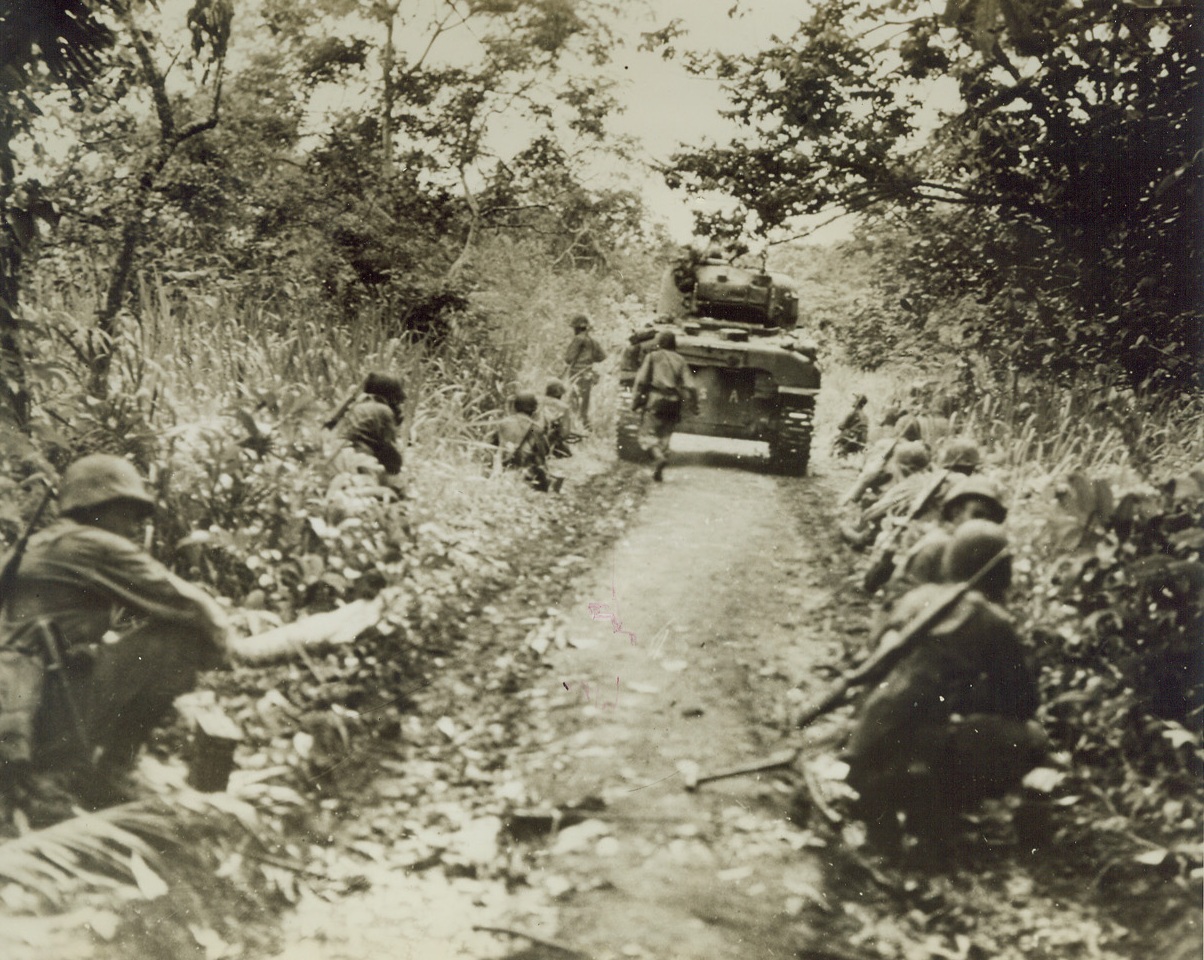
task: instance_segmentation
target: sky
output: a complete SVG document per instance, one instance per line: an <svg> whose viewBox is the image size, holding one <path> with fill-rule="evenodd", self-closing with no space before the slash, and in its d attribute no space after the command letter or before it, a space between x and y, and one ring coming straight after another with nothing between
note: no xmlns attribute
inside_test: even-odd
<svg viewBox="0 0 1204 960"><path fill-rule="evenodd" d="M718 139L733 126L719 114L727 104L718 82L689 75L679 60L665 60L657 53L639 50L640 33L663 27L674 19L680 19L687 34L675 43L680 49L717 50L729 53L752 52L766 46L773 35L788 37L808 10L804 0L740 0L738 16L727 15L736 0L647 0L646 4L627 2L630 11L621 26L625 44L614 53L615 70L622 73L620 99L626 110L611 123L616 132L636 138L642 145L641 154L651 162L663 162L682 144L698 145L704 137ZM648 172L638 176L630 171L652 212L664 221L676 241L684 243L692 239L692 210L704 203L669 189L658 175ZM843 220L816 235L816 241L831 241L847 235L852 224Z"/></svg>

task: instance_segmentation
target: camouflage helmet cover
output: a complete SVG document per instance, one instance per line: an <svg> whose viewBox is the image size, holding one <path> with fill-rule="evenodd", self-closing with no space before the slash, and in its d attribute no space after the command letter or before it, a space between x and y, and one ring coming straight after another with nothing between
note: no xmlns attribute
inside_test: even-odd
<svg viewBox="0 0 1204 960"><path fill-rule="evenodd" d="M941 566L942 577L946 582L955 583L968 581L998 554L1008 548L1008 538L1002 526L986 520L973 519L959 525L945 549ZM1006 586L1010 579L1010 569L1006 563L1002 567L996 568L995 576L989 578L991 584L983 584L983 588Z"/></svg>
<svg viewBox="0 0 1204 960"><path fill-rule="evenodd" d="M142 505L149 512L155 504L137 470L128 460L109 454L92 454L83 457L69 465L62 478L59 495L60 512L67 514L117 501L131 501Z"/></svg>
<svg viewBox="0 0 1204 960"><path fill-rule="evenodd" d="M901 442L897 445L894 455L896 462L902 468L914 472L925 469L930 464L930 456L927 446L919 440Z"/></svg>
<svg viewBox="0 0 1204 960"><path fill-rule="evenodd" d="M346 415L341 430L342 436L352 442L364 443L371 447L395 442L397 423L393 410L386 404L372 400L356 404Z"/></svg>
<svg viewBox="0 0 1204 960"><path fill-rule="evenodd" d="M513 407L516 412L531 415L536 412L538 405L538 399L534 393L524 391L516 394L513 399Z"/></svg>
<svg viewBox="0 0 1204 960"><path fill-rule="evenodd" d="M949 520L959 504L970 498L977 498L983 502L988 511L987 519L995 523L1002 523L1006 520L1008 511L1002 500L1002 492L995 482L983 476L970 476L961 480L952 487L941 505L942 519Z"/></svg>
<svg viewBox="0 0 1204 960"><path fill-rule="evenodd" d="M943 452L942 459L942 466L947 469L967 468L976 469L981 463L980 451L975 443L967 438L955 437L949 441Z"/></svg>

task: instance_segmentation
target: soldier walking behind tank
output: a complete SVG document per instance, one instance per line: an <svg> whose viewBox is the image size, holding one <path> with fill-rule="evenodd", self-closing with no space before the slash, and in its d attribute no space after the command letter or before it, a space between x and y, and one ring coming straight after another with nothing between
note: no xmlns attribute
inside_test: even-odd
<svg viewBox="0 0 1204 960"><path fill-rule="evenodd" d="M959 527L943 552L942 577L947 583L920 586L899 600L881 642L885 642L961 585L983 571L980 581L934 622L926 625L893 668L875 685L862 704L844 759L849 763L848 783L858 791L857 812L880 837L897 836L899 811L905 815L907 831L931 838L947 836L951 818L1017 786L1025 773L1040 763L1047 749L1047 738L1033 719L1038 702L1037 687L1011 619L1001 606L1012 578L1006 536L1000 526L975 519Z"/></svg>
<svg viewBox="0 0 1204 960"><path fill-rule="evenodd" d="M865 410L868 398L862 394L855 394L853 407L839 425L837 435L833 442L833 454L839 458L862 452L866 447L869 423Z"/></svg>
<svg viewBox="0 0 1204 960"><path fill-rule="evenodd" d="M638 437L639 446L649 453L653 461L653 479L658 482L662 481L672 435L687 406L692 412L697 412L698 398L689 364L676 352L676 337L672 331L662 331L657 335L655 348L646 355L635 377L632 410L643 411Z"/></svg>
<svg viewBox="0 0 1204 960"><path fill-rule="evenodd" d="M532 392L519 392L513 399L513 413L502 420L495 431L490 435L489 442L497 447L495 465L520 472L527 483L539 492L559 491L564 478L551 473L548 468L549 444L542 425L537 416L538 400Z"/></svg>
<svg viewBox="0 0 1204 960"><path fill-rule="evenodd" d="M595 366L607 357L605 352L590 332L590 320L584 315L576 315L570 321L574 334L565 352L566 373L574 393L576 417L583 430L590 427L589 416L592 387L599 379Z"/></svg>
<svg viewBox="0 0 1204 960"><path fill-rule="evenodd" d="M77 460L64 473L59 494L59 519L31 538L17 565L0 612L0 691L0 781L10 801L19 806L55 781L78 775L74 789L94 804L120 798L118 791L140 748L179 695L192 689L199 671L220 665L225 655L226 614L208 594L171 573L140 546L142 530L155 505L136 469L124 459L97 453Z"/></svg>

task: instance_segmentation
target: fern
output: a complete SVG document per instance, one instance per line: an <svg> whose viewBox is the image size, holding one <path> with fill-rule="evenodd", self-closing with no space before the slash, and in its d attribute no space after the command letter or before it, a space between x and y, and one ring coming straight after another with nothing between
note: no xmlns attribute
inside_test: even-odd
<svg viewBox="0 0 1204 960"><path fill-rule="evenodd" d="M0 845L0 880L6 880L41 896L52 906L62 906L69 894L84 888L111 888L138 884L140 866L157 862L158 854L146 839L169 841L175 837L172 818L141 803L129 803L94 813L83 813L48 827L27 833Z"/></svg>

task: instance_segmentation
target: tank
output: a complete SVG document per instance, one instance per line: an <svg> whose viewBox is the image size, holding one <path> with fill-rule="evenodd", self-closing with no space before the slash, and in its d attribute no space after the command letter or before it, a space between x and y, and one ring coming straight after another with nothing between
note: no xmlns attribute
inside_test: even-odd
<svg viewBox="0 0 1204 960"><path fill-rule="evenodd" d="M622 460L643 460L645 455L636 442L640 414L631 411L632 387L637 370L660 330L671 329L676 334L677 350L689 364L699 391L699 411L684 416L676 432L767 442L771 466L782 474L805 475L809 461L815 404L821 380L814 344L797 335L799 305L795 283L784 275L733 265L715 257L682 260L664 272L656 319L634 334L620 364L620 407L616 447Z"/></svg>

